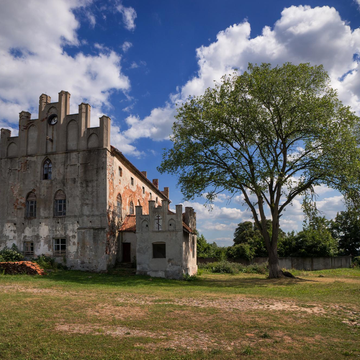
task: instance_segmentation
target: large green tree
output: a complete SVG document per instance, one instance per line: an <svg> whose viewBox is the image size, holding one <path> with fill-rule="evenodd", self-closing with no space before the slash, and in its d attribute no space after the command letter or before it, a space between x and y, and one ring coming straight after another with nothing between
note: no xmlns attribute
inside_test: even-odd
<svg viewBox="0 0 360 360"><path fill-rule="evenodd" d="M212 200L217 193L224 191L234 194L240 194L252 213L255 223L262 234L269 257L269 278L275 278L283 275L279 267L277 249L280 217L296 196L312 190L315 185L326 184L342 191L346 190L347 185L357 181L359 166L359 150L357 146L358 117L338 100L336 91L330 87L328 75L322 66L286 64L271 69L270 64L255 65L249 64L248 70L241 75L225 75L214 88L208 88L203 95L191 97L179 107L173 129L172 148L165 152L159 171L178 175L182 193L187 200L208 191L208 201ZM272 221L272 229L267 229L267 215Z"/></svg>

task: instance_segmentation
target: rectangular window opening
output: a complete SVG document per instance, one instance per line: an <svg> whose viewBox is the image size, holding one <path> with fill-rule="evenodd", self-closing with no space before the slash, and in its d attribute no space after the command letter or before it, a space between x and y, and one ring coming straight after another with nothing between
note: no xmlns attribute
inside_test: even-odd
<svg viewBox="0 0 360 360"><path fill-rule="evenodd" d="M131 177L131 184L133 187L134 183L134 178Z"/></svg>
<svg viewBox="0 0 360 360"><path fill-rule="evenodd" d="M66 214L66 199L58 199L60 200L55 200L55 217L59 217L67 215Z"/></svg>
<svg viewBox="0 0 360 360"><path fill-rule="evenodd" d="M54 239L54 256L62 256L66 255L66 239Z"/></svg>
<svg viewBox="0 0 360 360"><path fill-rule="evenodd" d="M26 256L33 256L34 254L34 243L32 242L24 242L23 247L25 257Z"/></svg>
<svg viewBox="0 0 360 360"><path fill-rule="evenodd" d="M154 243L152 244L153 248L153 258L166 258L166 244L158 244Z"/></svg>

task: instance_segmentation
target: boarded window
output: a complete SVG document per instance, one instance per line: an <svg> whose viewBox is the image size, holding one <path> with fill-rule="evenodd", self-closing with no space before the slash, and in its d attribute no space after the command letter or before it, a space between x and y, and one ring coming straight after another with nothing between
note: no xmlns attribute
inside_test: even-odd
<svg viewBox="0 0 360 360"><path fill-rule="evenodd" d="M153 258L166 258L166 244L164 243L154 243L152 244L153 252Z"/></svg>
<svg viewBox="0 0 360 360"><path fill-rule="evenodd" d="M43 165L43 178L44 180L48 180L52 179L52 164L50 160L51 159L46 159Z"/></svg>
<svg viewBox="0 0 360 360"><path fill-rule="evenodd" d="M36 216L36 196L34 192L30 192L27 197L26 202L25 217L28 218L35 218Z"/></svg>
<svg viewBox="0 0 360 360"><path fill-rule="evenodd" d="M65 193L61 190L58 190L55 195L54 210L54 216L57 217L65 216L66 214L66 197Z"/></svg>
<svg viewBox="0 0 360 360"><path fill-rule="evenodd" d="M54 239L54 256L62 256L66 255L66 239Z"/></svg>
<svg viewBox="0 0 360 360"><path fill-rule="evenodd" d="M30 256L34 255L34 243L32 242L24 242L23 247L24 251L24 255L26 256Z"/></svg>
<svg viewBox="0 0 360 360"><path fill-rule="evenodd" d="M129 211L130 209L130 214L133 215L134 213L134 205L133 201L130 201L130 207Z"/></svg>

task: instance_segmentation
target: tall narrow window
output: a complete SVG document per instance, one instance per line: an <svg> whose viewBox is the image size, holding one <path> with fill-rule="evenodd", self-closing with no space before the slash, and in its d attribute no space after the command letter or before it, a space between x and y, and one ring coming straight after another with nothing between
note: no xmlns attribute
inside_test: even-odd
<svg viewBox="0 0 360 360"><path fill-rule="evenodd" d="M135 214L134 213L134 205L133 201L130 201L130 210L129 210L131 215Z"/></svg>
<svg viewBox="0 0 360 360"><path fill-rule="evenodd" d="M57 217L61 217L66 215L66 198L65 194L62 190L58 190L55 195L54 210L54 216Z"/></svg>
<svg viewBox="0 0 360 360"><path fill-rule="evenodd" d="M134 179L135 178L131 177L131 184L133 187L134 183Z"/></svg>
<svg viewBox="0 0 360 360"><path fill-rule="evenodd" d="M122 218L122 199L120 194L118 194L117 197L117 205L116 210L118 217Z"/></svg>
<svg viewBox="0 0 360 360"><path fill-rule="evenodd" d="M48 180L52 179L52 164L50 160L48 159L46 159L43 165L43 178L44 180Z"/></svg>
<svg viewBox="0 0 360 360"><path fill-rule="evenodd" d="M119 167L119 176L122 177L122 169L123 168Z"/></svg>
<svg viewBox="0 0 360 360"><path fill-rule="evenodd" d="M34 192L30 192L27 197L26 202L25 217L28 218L35 218L36 216L36 196Z"/></svg>

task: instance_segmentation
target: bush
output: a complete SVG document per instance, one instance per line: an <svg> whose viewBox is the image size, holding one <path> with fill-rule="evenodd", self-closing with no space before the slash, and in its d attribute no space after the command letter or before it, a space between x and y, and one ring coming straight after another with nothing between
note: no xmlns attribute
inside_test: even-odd
<svg viewBox="0 0 360 360"><path fill-rule="evenodd" d="M360 269L360 256L357 256L353 258L352 261L352 267L359 267Z"/></svg>
<svg viewBox="0 0 360 360"><path fill-rule="evenodd" d="M49 256L43 255L41 255L34 259L32 261L38 264L41 268L46 269L57 269L59 264L56 263L54 258L52 258Z"/></svg>
<svg viewBox="0 0 360 360"><path fill-rule="evenodd" d="M0 252L0 261L5 262L13 262L22 261L24 258L23 254L20 252L15 244L13 244L11 248L6 247L2 250Z"/></svg>
<svg viewBox="0 0 360 360"><path fill-rule="evenodd" d="M255 253L255 249L250 246L252 245L245 243L247 244L241 243L243 244L237 244L227 248L227 257L230 259L241 259L252 260L254 257Z"/></svg>
<svg viewBox="0 0 360 360"><path fill-rule="evenodd" d="M268 263L256 264L245 266L243 264L226 261L219 261L221 262L216 262L205 264L200 264L198 268L209 271L213 273L219 273L238 274L239 272L248 273L267 274L268 270Z"/></svg>

